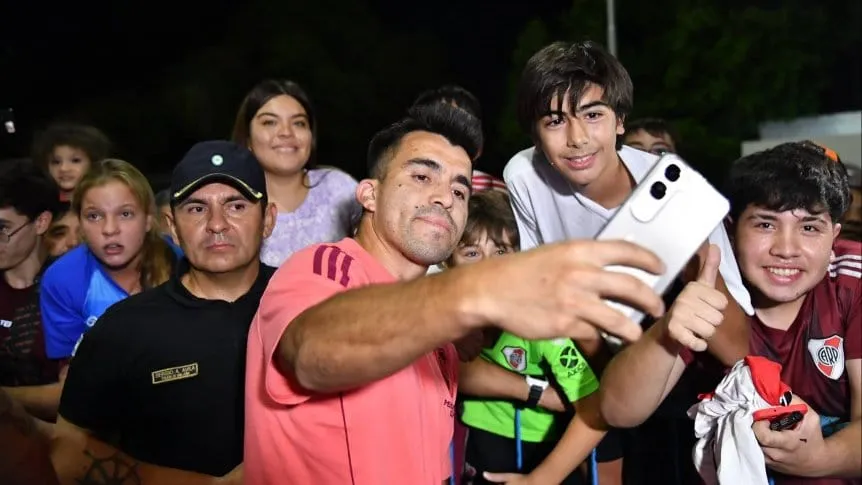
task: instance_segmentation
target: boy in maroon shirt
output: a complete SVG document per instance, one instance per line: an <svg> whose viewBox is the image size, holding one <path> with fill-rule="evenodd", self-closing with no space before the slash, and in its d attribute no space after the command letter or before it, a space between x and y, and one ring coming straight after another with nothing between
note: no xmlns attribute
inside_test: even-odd
<svg viewBox="0 0 862 485"><path fill-rule="evenodd" d="M62 387L59 383L60 373L59 362L47 359L39 302L39 280L48 263L48 255L43 243L45 235L59 206L58 188L27 160L7 163L0 170L0 388L10 397L21 404L31 415L45 421L54 421Z"/></svg>
<svg viewBox="0 0 862 485"><path fill-rule="evenodd" d="M791 431L770 431L767 420L755 423L754 430L766 458L767 466L775 471L775 484L862 484L862 323L862 244L838 239L841 228L839 221L849 205L850 195L846 171L833 152L809 142L784 144L745 158L734 165L729 182L736 253L740 268L755 301L755 316L752 320L750 344L752 354L762 355L782 364L782 378L810 408L801 424Z"/></svg>
<svg viewBox="0 0 862 485"><path fill-rule="evenodd" d="M804 402L810 407L802 422L790 431L770 431L768 421L756 422L753 427L775 485L862 485L862 278L862 244L839 239L840 221L850 202L847 172L834 152L807 141L785 144L741 158L731 168L727 193L731 203L731 231L735 253L756 310L751 322L750 353L767 357L783 365L782 380L791 386L796 400ZM654 410L694 357L690 343L698 339L698 328L670 329L657 325L613 361L602 378L602 409L607 420L614 426L634 426Z"/></svg>

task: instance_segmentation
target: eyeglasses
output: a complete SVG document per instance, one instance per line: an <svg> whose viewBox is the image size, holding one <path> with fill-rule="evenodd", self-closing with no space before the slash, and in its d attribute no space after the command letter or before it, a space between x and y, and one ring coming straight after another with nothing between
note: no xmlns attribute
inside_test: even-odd
<svg viewBox="0 0 862 485"><path fill-rule="evenodd" d="M31 223L32 221L23 224L16 229L10 232L4 232L0 229L0 244L8 244L13 236L23 229L25 227Z"/></svg>

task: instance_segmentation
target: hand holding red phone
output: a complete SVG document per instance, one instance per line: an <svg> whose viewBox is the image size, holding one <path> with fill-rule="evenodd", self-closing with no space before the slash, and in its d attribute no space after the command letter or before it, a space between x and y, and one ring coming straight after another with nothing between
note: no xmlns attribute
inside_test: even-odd
<svg viewBox="0 0 862 485"><path fill-rule="evenodd" d="M757 411L753 414L754 421L761 421L765 420L769 422L769 429L773 431L783 431L795 428L797 424L801 421L808 410L808 406L804 404L795 404L795 405L771 407Z"/></svg>
<svg viewBox="0 0 862 485"><path fill-rule="evenodd" d="M767 466L772 469L790 475L802 475L816 467L824 447L824 441L820 425L820 416L803 401L795 395L788 407L771 408L777 411L764 410L756 416L752 428L764 454ZM789 418L794 412L803 414L800 421L793 425L786 424L796 418ZM771 429L775 427L787 427L782 430ZM779 425L784 419L784 424Z"/></svg>

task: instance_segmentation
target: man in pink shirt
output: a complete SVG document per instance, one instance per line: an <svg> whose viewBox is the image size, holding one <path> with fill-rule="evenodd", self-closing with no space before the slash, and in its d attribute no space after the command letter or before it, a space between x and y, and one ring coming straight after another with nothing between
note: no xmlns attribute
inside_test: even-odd
<svg viewBox="0 0 862 485"><path fill-rule="evenodd" d="M457 245L466 221L472 161L481 143L481 131L475 119L459 109L441 104L413 109L406 118L379 132L370 143L368 157L371 178L360 182L355 193L364 210L356 238L307 247L283 264L270 281L249 332L246 401L245 473L246 485L305 484L335 485L438 484L452 474L448 451L452 435L457 377L457 356L452 342L492 324L525 338L581 337L600 328L629 340L639 337L641 328L601 301L605 298L624 300L656 316L663 311L661 298L634 277L604 270L604 266L623 264L657 274L663 270L656 256L630 243L581 241L563 243L422 278L428 266L446 259Z"/></svg>

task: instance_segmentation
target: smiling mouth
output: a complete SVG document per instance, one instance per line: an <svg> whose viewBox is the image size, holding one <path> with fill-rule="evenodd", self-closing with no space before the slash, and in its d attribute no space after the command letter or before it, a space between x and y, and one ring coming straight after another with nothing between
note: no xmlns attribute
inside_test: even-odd
<svg viewBox="0 0 862 485"><path fill-rule="evenodd" d="M567 164L571 166L582 166L591 163L597 153L593 153L588 155L569 157L563 157Z"/></svg>
<svg viewBox="0 0 862 485"><path fill-rule="evenodd" d="M786 268L770 267L766 267L767 271L777 276L782 277L790 277L795 276L801 272L801 270L796 268Z"/></svg>

